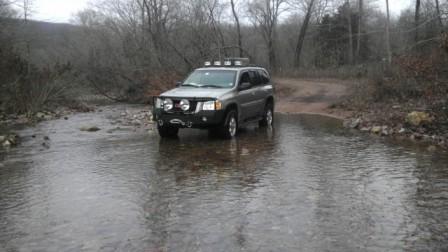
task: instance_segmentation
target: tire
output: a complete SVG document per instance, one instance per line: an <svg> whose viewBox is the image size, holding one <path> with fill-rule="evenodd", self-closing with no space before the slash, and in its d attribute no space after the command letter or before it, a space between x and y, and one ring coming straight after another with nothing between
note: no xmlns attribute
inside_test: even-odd
<svg viewBox="0 0 448 252"><path fill-rule="evenodd" d="M158 126L158 132L160 136L160 137L165 138L176 138L178 134L179 130L180 129L176 127L162 126Z"/></svg>
<svg viewBox="0 0 448 252"><path fill-rule="evenodd" d="M272 103L267 103L269 104L266 104L262 120L259 121L259 126L262 127L272 127L274 122L274 107Z"/></svg>
<svg viewBox="0 0 448 252"><path fill-rule="evenodd" d="M227 114L225 120L222 125L218 128L219 134L222 138L226 139L230 139L235 137L237 133L238 129L238 121L237 112L234 110L230 110Z"/></svg>

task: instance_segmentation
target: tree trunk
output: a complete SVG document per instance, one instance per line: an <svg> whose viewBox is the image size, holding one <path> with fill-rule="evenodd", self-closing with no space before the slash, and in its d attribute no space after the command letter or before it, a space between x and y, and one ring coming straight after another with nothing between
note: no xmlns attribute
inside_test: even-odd
<svg viewBox="0 0 448 252"><path fill-rule="evenodd" d="M439 25L440 30L444 29L443 28L443 24L441 15L440 8L439 0L435 0L436 8L436 12Z"/></svg>
<svg viewBox="0 0 448 252"><path fill-rule="evenodd" d="M361 49L361 44L363 29L363 0L359 0L358 13L358 23L357 40L356 53L356 57L358 64L361 60L360 61Z"/></svg>
<svg viewBox="0 0 448 252"><path fill-rule="evenodd" d="M237 29L237 35L238 45L239 53L239 57L243 57L244 53L243 52L242 43L241 28L239 19L238 15L236 11L234 0L231 0L231 5L232 11L235 21Z"/></svg>
<svg viewBox="0 0 448 252"><path fill-rule="evenodd" d="M414 22L415 28L415 42L417 43L419 40L419 32L420 18L420 14L421 2L420 0L416 0L415 13L415 18Z"/></svg>
<svg viewBox="0 0 448 252"><path fill-rule="evenodd" d="M389 4L389 0L386 0L387 21L386 26L386 42L387 58L387 62L389 65L390 66L392 62L391 44L390 37L390 17Z"/></svg>
<svg viewBox="0 0 448 252"><path fill-rule="evenodd" d="M296 47L294 65L295 69L300 67L300 62L301 54L305 38L312 12L315 0L311 0L308 7L304 21L300 30Z"/></svg>
<svg viewBox="0 0 448 252"><path fill-rule="evenodd" d="M274 39L276 39L272 36L270 36L268 43L268 54L270 70L275 73L277 69L276 60L275 48L275 44Z"/></svg>
<svg viewBox="0 0 448 252"><path fill-rule="evenodd" d="M352 20L351 16L352 16L351 12L351 8L349 0L346 1L347 9L346 16L348 24L349 40L348 58L348 62L350 65L353 64L353 53L354 49L353 42L353 35Z"/></svg>

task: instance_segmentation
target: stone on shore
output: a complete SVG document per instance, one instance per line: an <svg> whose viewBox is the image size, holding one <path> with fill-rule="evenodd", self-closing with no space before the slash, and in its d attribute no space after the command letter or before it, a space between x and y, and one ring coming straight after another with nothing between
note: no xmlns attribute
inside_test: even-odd
<svg viewBox="0 0 448 252"><path fill-rule="evenodd" d="M432 122L433 120L429 114L424 112L419 112L415 111L411 113L409 113L406 117L406 122L414 126L420 126L423 124L427 124Z"/></svg>

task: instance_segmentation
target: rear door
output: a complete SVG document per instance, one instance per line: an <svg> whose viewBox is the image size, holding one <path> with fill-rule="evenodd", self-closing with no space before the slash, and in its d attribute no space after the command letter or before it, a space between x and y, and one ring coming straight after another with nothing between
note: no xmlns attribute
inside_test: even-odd
<svg viewBox="0 0 448 252"><path fill-rule="evenodd" d="M261 79L261 85L262 95L266 98L274 95L274 88L273 83L269 74L266 70L262 69L258 69L260 70L257 70Z"/></svg>
<svg viewBox="0 0 448 252"><path fill-rule="evenodd" d="M251 77L250 71L242 71L239 78L238 85L240 87L242 83L247 82L251 83L251 87L247 89L243 90L238 90L238 95L237 99L240 106L240 117L244 122L256 116L257 114L257 105L258 107L256 96L256 91L257 86L255 86Z"/></svg>
<svg viewBox="0 0 448 252"><path fill-rule="evenodd" d="M254 86L253 91L254 89L254 98L253 96L254 102L254 117L258 117L262 116L265 108L265 103L267 95L264 89L264 82L262 77L260 74L259 70L255 69L250 71L250 74L251 82Z"/></svg>

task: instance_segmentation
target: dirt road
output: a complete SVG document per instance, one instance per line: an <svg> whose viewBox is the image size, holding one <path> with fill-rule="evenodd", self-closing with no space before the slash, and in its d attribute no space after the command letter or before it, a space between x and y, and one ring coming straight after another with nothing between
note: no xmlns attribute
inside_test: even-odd
<svg viewBox="0 0 448 252"><path fill-rule="evenodd" d="M350 114L346 111L342 111L330 107L342 99L347 95L348 91L349 82L345 81L329 79L301 79L279 78L273 78L276 85L277 99L276 111L283 113L316 114L321 114L339 118L345 118Z"/></svg>

